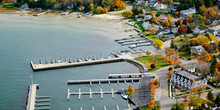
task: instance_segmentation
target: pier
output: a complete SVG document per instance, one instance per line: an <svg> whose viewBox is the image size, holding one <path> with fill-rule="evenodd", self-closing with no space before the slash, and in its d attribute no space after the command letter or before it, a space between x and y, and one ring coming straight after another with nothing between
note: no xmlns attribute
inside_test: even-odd
<svg viewBox="0 0 220 110"><path fill-rule="evenodd" d="M75 62L61 62L57 63L41 64L43 63L38 64L34 64L32 60L30 63L31 67L32 67L33 71L37 71L46 70L52 69L65 68L69 67L84 66L88 65L101 64L107 63L118 62L122 62L124 61L132 64L139 68L140 72L143 73L148 71L148 68L142 63L132 59L126 58L110 58L106 59L100 59L87 61Z"/></svg>
<svg viewBox="0 0 220 110"><path fill-rule="evenodd" d="M35 110L35 105L36 95L37 87L40 85L36 84L33 84L29 86L28 100L26 101L28 101L27 104L26 110Z"/></svg>
<svg viewBox="0 0 220 110"><path fill-rule="evenodd" d="M44 64L34 64L31 60L31 63L30 63L33 70L36 71L42 70L55 69L60 68L71 67L82 66L89 65L100 64L104 63L119 62L124 60L121 58L108 58L110 59L105 59L93 60L89 61L75 62L69 63L71 62L62 62L58 63Z"/></svg>
<svg viewBox="0 0 220 110"><path fill-rule="evenodd" d="M79 96L78 99L80 100L81 99L81 95L89 95L90 97L90 99L92 99L92 95L95 94L100 94L102 99L103 99L103 94L111 94L112 96L112 98L114 98L114 94L118 94L122 93L118 91L114 91L111 87L111 91L103 91L101 88L100 91L95 91L93 92L90 87L89 92L81 92L81 91L80 87L78 92L70 92L70 89L68 89L67 98L67 100L69 100L70 95L78 95Z"/></svg>
<svg viewBox="0 0 220 110"><path fill-rule="evenodd" d="M111 108L113 107L109 108L105 106L104 105L103 110L119 110L119 105L116 105L115 108ZM129 103L128 105L128 108L126 109L122 109L125 110L133 110L134 108L135 107L131 107ZM78 110L85 110L87 109L83 109L83 107L79 107L81 108ZM92 110L95 110L95 108L96 107L92 106ZM71 110L71 108L68 108L68 110ZM99 110L100 110L100 109L99 108Z"/></svg>
<svg viewBox="0 0 220 110"><path fill-rule="evenodd" d="M108 84L113 83L118 83L119 84L121 82L127 83L128 82L137 82L142 78L121 78L117 79L95 79L81 80L68 80L67 83L70 84L88 84L92 85L94 83L100 83L98 84L105 83L110 83Z"/></svg>
<svg viewBox="0 0 220 110"><path fill-rule="evenodd" d="M119 78L139 78L143 75L148 76L146 75L151 75L147 72L145 73L134 73L120 74L110 74L109 73L108 78L112 79Z"/></svg>

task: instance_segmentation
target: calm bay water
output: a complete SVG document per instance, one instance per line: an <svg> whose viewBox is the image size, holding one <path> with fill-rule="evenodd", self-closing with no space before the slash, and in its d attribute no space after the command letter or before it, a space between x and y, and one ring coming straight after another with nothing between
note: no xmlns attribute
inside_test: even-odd
<svg viewBox="0 0 220 110"><path fill-rule="evenodd" d="M101 55L108 55L112 52L128 49L127 47L122 47L114 42L114 39L118 38L127 37L130 33L126 33L122 32L126 26L115 21L96 19L81 18L81 19L57 16L56 17L48 16L37 17L12 15L0 15L0 110L22 110L25 108L26 104L25 105L29 85L31 84L30 76L33 76L34 82L40 84L40 89L37 90L37 95L46 96L51 96L51 110L66 110L70 107L73 110L78 110L82 107L87 110L94 106L96 110L103 110L103 106L107 106L107 108L115 108L118 104L121 110L127 108L127 102L122 99L118 94L113 100L110 95L104 95L104 99L100 99L100 95L94 95L91 101L88 96L82 96L80 101L77 96L70 96L70 100L67 102L67 89L70 88L70 91L78 91L78 87L83 91L89 91L89 87L93 90L100 90L101 87L104 90L127 88L130 84L127 85L123 84L115 84L107 85L109 84L97 85L67 85L67 80L101 78L107 78L109 73L131 73L140 71L137 68L130 64L125 62L79 67L61 69L37 72L33 72L29 64L31 60L38 64L39 59L48 60L57 58L68 59ZM147 49L153 47L144 47Z"/></svg>

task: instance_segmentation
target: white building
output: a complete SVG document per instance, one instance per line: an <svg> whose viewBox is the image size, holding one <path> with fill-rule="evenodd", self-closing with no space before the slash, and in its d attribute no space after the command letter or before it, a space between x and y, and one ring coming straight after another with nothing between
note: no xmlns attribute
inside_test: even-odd
<svg viewBox="0 0 220 110"><path fill-rule="evenodd" d="M194 8L188 8L190 9L180 11L180 14L181 16L186 18L188 14L189 15L192 16L196 13L196 9Z"/></svg>
<svg viewBox="0 0 220 110"><path fill-rule="evenodd" d="M163 33L161 32L159 33L154 37L159 38L163 37Z"/></svg>
<svg viewBox="0 0 220 110"><path fill-rule="evenodd" d="M192 73L186 70L180 70L182 71L177 71L179 72L175 71L173 72L171 80L172 84L179 86L185 89L190 89L198 87L205 86L207 85L207 80L194 74L195 73Z"/></svg>
<svg viewBox="0 0 220 110"><path fill-rule="evenodd" d="M145 22L143 22L142 26L145 30L149 30L151 27L151 23L150 25L149 21Z"/></svg>
<svg viewBox="0 0 220 110"><path fill-rule="evenodd" d="M212 29L208 29L206 32L207 35L209 33L215 35L213 36L218 36L218 32L217 31Z"/></svg>
<svg viewBox="0 0 220 110"><path fill-rule="evenodd" d="M144 20L150 20L152 17L152 15L144 15Z"/></svg>
<svg viewBox="0 0 220 110"><path fill-rule="evenodd" d="M178 28L172 28L172 33L178 33Z"/></svg>
<svg viewBox="0 0 220 110"><path fill-rule="evenodd" d="M192 55L201 55L204 49L201 45L199 46L195 46L191 47L190 51Z"/></svg>
<svg viewBox="0 0 220 110"><path fill-rule="evenodd" d="M200 34L201 32L202 31L198 28L195 28L193 31L194 34Z"/></svg>
<svg viewBox="0 0 220 110"><path fill-rule="evenodd" d="M159 3L155 5L155 9L158 10L163 10L167 8L167 5L166 5L162 3Z"/></svg>

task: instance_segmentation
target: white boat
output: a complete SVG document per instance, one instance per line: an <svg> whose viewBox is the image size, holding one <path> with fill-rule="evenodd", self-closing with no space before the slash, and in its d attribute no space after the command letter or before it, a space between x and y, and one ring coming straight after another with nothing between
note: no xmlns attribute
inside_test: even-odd
<svg viewBox="0 0 220 110"><path fill-rule="evenodd" d="M127 100L128 99L128 95L123 93L122 95L121 93L121 97Z"/></svg>
<svg viewBox="0 0 220 110"><path fill-rule="evenodd" d="M129 48L133 48L137 47L137 45L130 45Z"/></svg>

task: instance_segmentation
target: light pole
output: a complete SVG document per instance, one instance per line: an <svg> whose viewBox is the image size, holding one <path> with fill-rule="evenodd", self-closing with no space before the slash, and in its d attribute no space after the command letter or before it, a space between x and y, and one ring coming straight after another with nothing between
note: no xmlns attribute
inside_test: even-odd
<svg viewBox="0 0 220 110"><path fill-rule="evenodd" d="M33 76L29 76L31 77L31 83L33 86Z"/></svg>

